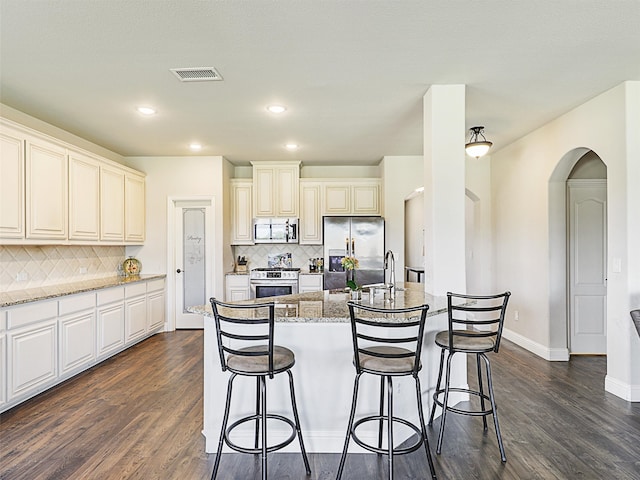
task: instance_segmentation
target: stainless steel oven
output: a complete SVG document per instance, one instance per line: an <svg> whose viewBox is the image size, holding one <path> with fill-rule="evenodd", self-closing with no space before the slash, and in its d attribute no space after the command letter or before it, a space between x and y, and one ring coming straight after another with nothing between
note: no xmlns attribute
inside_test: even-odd
<svg viewBox="0 0 640 480"><path fill-rule="evenodd" d="M255 299L274 296L294 294L298 293L298 286L299 268L258 268L252 270L250 276L251 297Z"/></svg>

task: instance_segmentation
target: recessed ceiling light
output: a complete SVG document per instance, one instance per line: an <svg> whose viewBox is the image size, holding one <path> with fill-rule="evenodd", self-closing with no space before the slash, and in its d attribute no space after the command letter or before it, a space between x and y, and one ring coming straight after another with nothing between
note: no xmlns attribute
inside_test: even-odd
<svg viewBox="0 0 640 480"><path fill-rule="evenodd" d="M282 113L286 111L286 107L285 107L281 105L269 105L268 107L267 105L267 110L272 113L276 113L277 114Z"/></svg>
<svg viewBox="0 0 640 480"><path fill-rule="evenodd" d="M198 143L191 143L189 146L190 150L194 151L198 151L202 150L202 145Z"/></svg>
<svg viewBox="0 0 640 480"><path fill-rule="evenodd" d="M286 149L289 150L293 151L298 149L300 145L292 143L287 143L285 146Z"/></svg>
<svg viewBox="0 0 640 480"><path fill-rule="evenodd" d="M140 114L148 116L153 115L157 113L156 109L153 108L148 106L140 106L136 107L136 109Z"/></svg>

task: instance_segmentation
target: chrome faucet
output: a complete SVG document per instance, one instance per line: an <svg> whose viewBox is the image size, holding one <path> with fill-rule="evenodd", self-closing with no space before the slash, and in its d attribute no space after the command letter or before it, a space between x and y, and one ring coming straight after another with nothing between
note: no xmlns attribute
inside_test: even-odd
<svg viewBox="0 0 640 480"><path fill-rule="evenodd" d="M392 296L394 295L395 291L395 260L393 252L390 250L388 250L385 255L384 261L385 279L386 283L386 271L390 269L389 281L387 282L390 287Z"/></svg>

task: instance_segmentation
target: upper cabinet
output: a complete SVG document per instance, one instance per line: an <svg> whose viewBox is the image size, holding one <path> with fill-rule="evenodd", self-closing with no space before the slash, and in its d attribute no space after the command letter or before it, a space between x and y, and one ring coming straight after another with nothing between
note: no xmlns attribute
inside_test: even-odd
<svg viewBox="0 0 640 480"><path fill-rule="evenodd" d="M299 236L299 240L300 244L313 244L318 245L322 244L323 239L322 228L322 206L323 186L322 182L315 181L311 179L300 179L300 218L299 225L300 229Z"/></svg>
<svg viewBox="0 0 640 480"><path fill-rule="evenodd" d="M253 168L253 213L255 217L299 217L299 180L300 162L252 162Z"/></svg>
<svg viewBox="0 0 640 480"><path fill-rule="evenodd" d="M251 179L232 179L230 183L231 226L231 245L253 245L252 222L252 191L253 183Z"/></svg>
<svg viewBox="0 0 640 480"><path fill-rule="evenodd" d="M124 197L125 215L125 241L127 244L138 243L143 243L145 239L145 177L128 172L125 175L125 193Z"/></svg>
<svg viewBox="0 0 640 480"><path fill-rule="evenodd" d="M368 178L366 179L345 179L326 181L324 184L324 202L323 215L381 215L381 193L380 180L376 178Z"/></svg>
<svg viewBox="0 0 640 480"><path fill-rule="evenodd" d="M69 150L69 240L100 240L100 165L99 161L81 153Z"/></svg>
<svg viewBox="0 0 640 480"><path fill-rule="evenodd" d="M125 173L121 170L108 165L102 165L100 174L101 218L101 232L100 239L104 241L117 242L124 242L124 228L125 224L124 219L125 179Z"/></svg>
<svg viewBox="0 0 640 480"><path fill-rule="evenodd" d="M24 136L18 131L7 126L0 124L0 238L15 238L19 239L25 237L25 228L24 223L25 215L24 174Z"/></svg>
<svg viewBox="0 0 640 480"><path fill-rule="evenodd" d="M26 155L25 171L26 185L25 193L26 203L26 239L46 239L63 240L67 238L68 199L67 166L67 152L65 147L43 139L27 136L25 149Z"/></svg>
<svg viewBox="0 0 640 480"><path fill-rule="evenodd" d="M0 244L97 244L105 242L121 244L141 244L145 238L145 178L143 174L112 161L97 156L73 146L7 120L0 119Z"/></svg>

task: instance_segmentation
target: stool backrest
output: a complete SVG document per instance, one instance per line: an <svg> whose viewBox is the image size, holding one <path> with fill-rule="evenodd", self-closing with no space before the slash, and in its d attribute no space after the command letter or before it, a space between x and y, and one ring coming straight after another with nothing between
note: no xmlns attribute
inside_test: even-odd
<svg viewBox="0 0 640 480"><path fill-rule="evenodd" d="M630 314L635 325L636 329L639 335L640 333L640 309L636 309L631 311Z"/></svg>
<svg viewBox="0 0 640 480"><path fill-rule="evenodd" d="M274 320L275 302L255 304L232 304L219 301L214 298L209 298L214 315L218 348L222 370L227 371L227 355L231 354L246 357L268 355L268 367L269 375L273 378ZM255 347L248 351L241 348L248 347ZM234 345L233 349L230 345Z"/></svg>
<svg viewBox="0 0 640 480"><path fill-rule="evenodd" d="M494 337L494 352L498 352L503 329L504 320L508 301L511 294L509 291L495 295L473 295L459 294L448 292L448 313L449 347L450 351L454 351L454 337Z"/></svg>
<svg viewBox="0 0 640 480"><path fill-rule="evenodd" d="M426 318L429 307L426 303L420 306L405 308L380 308L349 301L348 306L350 314L355 367L358 374L362 372L361 354L390 359L413 358L413 373L417 374L420 369L420 359ZM410 351L408 353L383 353L370 349L378 346L398 346Z"/></svg>

